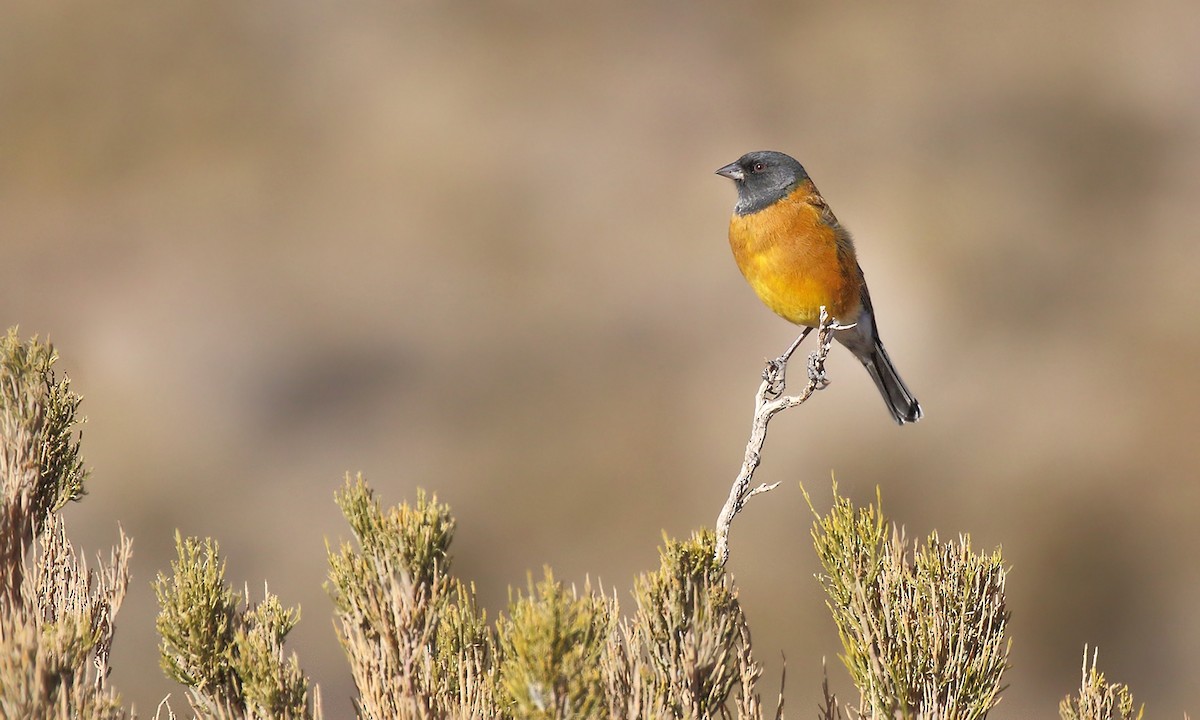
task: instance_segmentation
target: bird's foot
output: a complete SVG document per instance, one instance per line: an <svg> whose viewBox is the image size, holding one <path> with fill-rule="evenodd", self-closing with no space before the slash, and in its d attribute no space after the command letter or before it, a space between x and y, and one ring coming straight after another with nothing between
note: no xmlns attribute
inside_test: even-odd
<svg viewBox="0 0 1200 720"><path fill-rule="evenodd" d="M830 381L826 376L824 364L824 359L820 352L813 352L808 356L807 368L809 380L813 383L814 389L819 390L823 389L829 385Z"/></svg>
<svg viewBox="0 0 1200 720"><path fill-rule="evenodd" d="M767 384L766 395L772 399L780 397L784 392L786 385L786 380L787 358L782 356L773 360L768 360L762 374L763 379Z"/></svg>

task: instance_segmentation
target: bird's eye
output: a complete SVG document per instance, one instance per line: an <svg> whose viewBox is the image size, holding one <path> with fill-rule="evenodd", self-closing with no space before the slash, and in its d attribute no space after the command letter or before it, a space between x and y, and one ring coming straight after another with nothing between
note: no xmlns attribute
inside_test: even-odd
<svg viewBox="0 0 1200 720"><path fill-rule="evenodd" d="M752 172L762 172L765 168L765 164L761 162L757 162L753 165Z"/></svg>

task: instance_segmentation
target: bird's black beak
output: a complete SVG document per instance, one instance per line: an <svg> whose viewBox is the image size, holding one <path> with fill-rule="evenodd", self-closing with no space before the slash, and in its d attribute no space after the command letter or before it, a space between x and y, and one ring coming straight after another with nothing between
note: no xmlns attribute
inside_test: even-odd
<svg viewBox="0 0 1200 720"><path fill-rule="evenodd" d="M744 171L736 162L725 166L717 170L716 174L726 177L735 181L743 181L745 176Z"/></svg>

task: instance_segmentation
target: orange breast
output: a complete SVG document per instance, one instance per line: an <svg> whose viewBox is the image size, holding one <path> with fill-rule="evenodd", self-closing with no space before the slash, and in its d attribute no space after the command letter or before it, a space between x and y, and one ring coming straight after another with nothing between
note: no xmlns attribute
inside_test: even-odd
<svg viewBox="0 0 1200 720"><path fill-rule="evenodd" d="M823 219L821 208L805 199L815 194L815 188L803 185L789 196L758 212L742 216L734 215L730 226L729 239L737 265L760 299L774 312L795 324L813 326L819 325L819 309L822 305L841 323L848 324L856 321L861 310L861 278L850 237L845 231Z"/></svg>

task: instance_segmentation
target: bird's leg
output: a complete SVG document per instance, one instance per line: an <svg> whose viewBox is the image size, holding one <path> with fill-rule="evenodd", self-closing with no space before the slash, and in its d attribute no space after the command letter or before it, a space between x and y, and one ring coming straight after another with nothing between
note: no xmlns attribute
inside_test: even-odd
<svg viewBox="0 0 1200 720"><path fill-rule="evenodd" d="M805 328L795 341L791 345L775 362L778 363L786 364L789 359L806 337L810 334L813 329L812 327L805 327Z"/></svg>
<svg viewBox="0 0 1200 720"><path fill-rule="evenodd" d="M802 342L812 331L813 327L806 327L799 336L783 354L774 360L768 361L763 373L763 379L769 383L768 393L775 398L782 395L786 385L785 378L787 363Z"/></svg>

